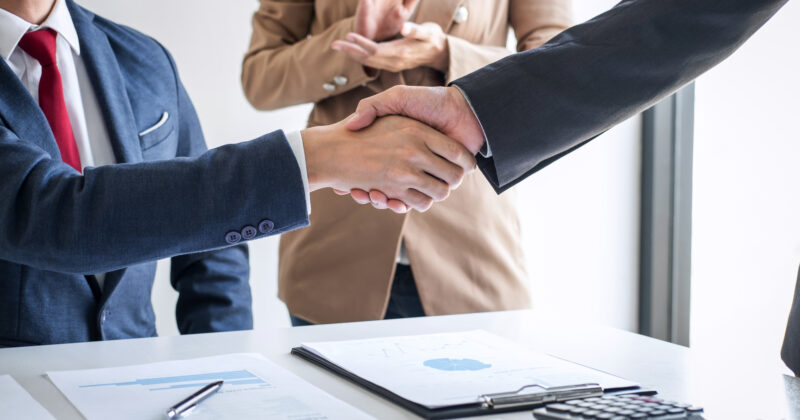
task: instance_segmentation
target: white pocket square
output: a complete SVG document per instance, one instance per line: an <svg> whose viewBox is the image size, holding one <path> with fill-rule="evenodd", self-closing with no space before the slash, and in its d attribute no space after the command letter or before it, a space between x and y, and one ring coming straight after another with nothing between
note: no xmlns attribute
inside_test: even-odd
<svg viewBox="0 0 800 420"><path fill-rule="evenodd" d="M139 133L140 137L144 136L156 130L165 124L169 118L169 113L165 111L162 115L159 121L154 125L150 127Z"/></svg>

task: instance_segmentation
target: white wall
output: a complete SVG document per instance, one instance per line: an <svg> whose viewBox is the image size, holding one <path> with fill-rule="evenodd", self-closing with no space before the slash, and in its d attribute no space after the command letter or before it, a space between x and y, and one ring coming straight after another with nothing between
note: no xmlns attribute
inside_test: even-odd
<svg viewBox="0 0 800 420"><path fill-rule="evenodd" d="M636 281L638 274L639 118L624 124L523 183L517 191L523 228L524 242L535 305L553 315L585 316L593 320L628 329L635 329ZM243 97L239 83L240 63L249 41L251 14L257 6L256 0L212 1L208 0L136 1L79 0L82 4L101 15L132 26L158 39L173 53L185 84L198 111L210 147L251 138L276 128L296 129L303 127L309 108L305 106L270 113L254 112ZM252 281L256 328L288 325L285 307L276 297L277 238L251 242ZM161 262L153 296L157 314L157 327L161 335L177 334L173 313L176 296L168 284L166 263ZM584 20L612 6L615 0L575 0L576 20Z"/></svg>
<svg viewBox="0 0 800 420"><path fill-rule="evenodd" d="M779 352L800 259L800 137L798 133L800 86L800 26L800 3L790 2L729 60L698 79L696 86L696 116L695 143L691 346L699 351L714 353L732 366L779 365Z"/></svg>
<svg viewBox="0 0 800 420"><path fill-rule="evenodd" d="M524 249L535 307L554 317L562 316L577 317L633 331L637 329L639 249L641 150L641 123L638 117L621 124L587 145L522 182L517 188ZM585 21L615 5L617 0L573 0L574 22Z"/></svg>

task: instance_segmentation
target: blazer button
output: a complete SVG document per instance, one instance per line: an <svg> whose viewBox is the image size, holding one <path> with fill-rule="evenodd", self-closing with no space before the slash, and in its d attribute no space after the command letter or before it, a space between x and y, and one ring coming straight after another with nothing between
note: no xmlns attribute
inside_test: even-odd
<svg viewBox="0 0 800 420"><path fill-rule="evenodd" d="M264 234L271 232L274 228L274 222L268 219L265 219L259 223L258 228L261 233Z"/></svg>
<svg viewBox="0 0 800 420"><path fill-rule="evenodd" d="M343 76L339 75L341 76L335 76L333 80L336 85L341 86L345 86L348 82L349 81L347 77Z"/></svg>
<svg viewBox="0 0 800 420"><path fill-rule="evenodd" d="M469 16L469 11L466 6L461 6L457 8L457 9L454 16L454 22L460 24L466 22Z"/></svg>
<svg viewBox="0 0 800 420"><path fill-rule="evenodd" d="M241 230L241 235L243 239L248 240L252 239L256 236L258 232L256 228L252 226L246 226Z"/></svg>
<svg viewBox="0 0 800 420"><path fill-rule="evenodd" d="M335 85L331 83L324 83L322 86L324 90L328 92L332 92L336 90L336 85Z"/></svg>
<svg viewBox="0 0 800 420"><path fill-rule="evenodd" d="M242 238L242 236L239 232L233 231L226 233L225 239L228 244L235 244L240 242Z"/></svg>

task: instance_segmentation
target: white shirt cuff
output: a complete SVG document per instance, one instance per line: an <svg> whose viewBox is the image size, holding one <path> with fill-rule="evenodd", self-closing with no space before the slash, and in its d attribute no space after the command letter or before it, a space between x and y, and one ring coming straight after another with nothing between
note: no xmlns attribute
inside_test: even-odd
<svg viewBox="0 0 800 420"><path fill-rule="evenodd" d="M473 106L469 98L463 90L457 85L453 84L459 91L465 99L469 106L473 114L481 127L484 139L484 143L479 153L486 158L492 157L492 153L490 145L484 129L482 124L478 118Z"/></svg>
<svg viewBox="0 0 800 420"><path fill-rule="evenodd" d="M302 179L307 209L307 213L310 215L311 211L310 196L307 169L302 137L300 131L294 131L289 133L284 133L293 152L300 170Z"/></svg>

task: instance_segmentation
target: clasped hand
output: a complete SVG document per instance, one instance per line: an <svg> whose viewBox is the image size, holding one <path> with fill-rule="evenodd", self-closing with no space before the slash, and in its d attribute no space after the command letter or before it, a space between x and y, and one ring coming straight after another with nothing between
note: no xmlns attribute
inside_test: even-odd
<svg viewBox="0 0 800 420"><path fill-rule="evenodd" d="M356 190L364 191L371 190L379 191L402 203L404 212L411 208L425 212L434 202L446 199L452 189L458 187L466 174L475 169L474 155L462 145L429 126L408 118L396 116L388 116L376 120L364 129L353 131L346 128L347 121L327 126L309 128L302 132L309 186L311 191L328 187L341 191Z"/></svg>
<svg viewBox="0 0 800 420"><path fill-rule="evenodd" d="M384 42L376 42L358 33L352 32L348 34L344 40L337 40L332 43L331 48L344 53L350 58L369 68L394 72L398 72L424 66L432 67L445 73L449 66L448 61L447 38L440 26L432 22L420 24L406 22L403 26L401 32L402 38Z"/></svg>
<svg viewBox="0 0 800 420"><path fill-rule="evenodd" d="M480 150L485 142L485 137L480 124L465 98L457 87L424 87L396 86L374 96L361 100L355 113L345 121L347 129L357 132L371 128L382 121L384 116L395 115L403 115L425 124L427 128L441 135L449 141L462 147L462 151L468 154L474 167L474 157ZM366 188L343 188L335 187L336 192L343 195L349 193L355 201L361 204L371 203L376 209L388 209L398 213L404 213L412 208L420 210L414 203L407 201L401 196L391 191L376 187ZM433 202L434 197L428 194L429 203ZM448 156L439 154L440 158L449 159ZM414 194L415 198L420 198L418 194ZM458 186L451 184L452 189ZM431 150L434 154L439 152Z"/></svg>

